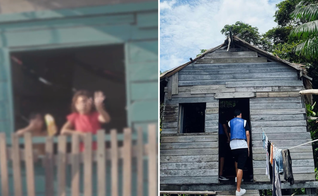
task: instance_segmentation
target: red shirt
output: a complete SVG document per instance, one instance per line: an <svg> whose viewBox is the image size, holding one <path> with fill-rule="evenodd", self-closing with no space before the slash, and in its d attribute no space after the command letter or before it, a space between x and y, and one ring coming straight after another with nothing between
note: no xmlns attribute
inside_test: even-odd
<svg viewBox="0 0 318 196"><path fill-rule="evenodd" d="M97 112L93 112L89 114L80 114L75 112L67 116L67 120L73 125L76 131L78 131L88 133L96 134L99 129L101 129L101 125L98 119L99 113Z"/></svg>
<svg viewBox="0 0 318 196"><path fill-rule="evenodd" d="M101 125L98 119L99 113L97 112L93 112L89 114L80 114L75 112L67 116L67 120L71 123L76 131L95 134L97 133L97 131L101 129ZM96 142L93 142L93 147L92 145L93 150L97 150L97 146ZM82 151L84 150L84 146L82 142L80 145L81 152Z"/></svg>

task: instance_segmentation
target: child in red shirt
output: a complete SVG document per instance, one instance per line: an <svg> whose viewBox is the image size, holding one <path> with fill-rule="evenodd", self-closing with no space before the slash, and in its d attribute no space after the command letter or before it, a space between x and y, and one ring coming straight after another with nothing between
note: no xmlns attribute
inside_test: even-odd
<svg viewBox="0 0 318 196"><path fill-rule="evenodd" d="M96 134L101 127L101 123L108 123L110 120L110 116L106 110L104 109L103 102L105 98L104 94L100 91L94 93L94 105L93 102L93 97L89 91L84 90L80 90L75 93L72 100L72 113L67 116L67 122L62 126L61 134L69 135L73 134L77 134L83 136L88 133ZM94 141L93 145L93 149L96 150L96 144ZM83 144L81 144L81 150L83 150Z"/></svg>

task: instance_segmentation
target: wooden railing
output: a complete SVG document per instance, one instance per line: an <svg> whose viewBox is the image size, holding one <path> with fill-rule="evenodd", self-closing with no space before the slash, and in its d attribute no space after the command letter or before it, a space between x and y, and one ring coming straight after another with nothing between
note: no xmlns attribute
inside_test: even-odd
<svg viewBox="0 0 318 196"><path fill-rule="evenodd" d="M93 137L90 133L81 138L74 134L71 139L71 149L67 149L69 136L58 136L56 144L55 143L56 138L50 137L46 138L44 155L38 155L34 149L34 144L33 139L30 133L24 134L24 148L20 148L19 138L13 133L10 140L7 139L5 133L0 133L0 157L1 191L1 196L24 196L21 176L21 164L25 164L26 186L27 196L36 196L35 171L39 164L35 165L36 162L42 161L45 172L45 193L42 195L51 196L58 194L58 196L66 196L70 191L72 196L80 195L91 196L95 195L102 196L106 196L106 175L111 176L111 196L119 196L118 190L121 189L124 196L132 196L132 161L136 159L137 187L137 196L144 195L144 185L148 184L148 196L156 196L158 191L157 182L157 159L158 153L157 132L156 125L148 125L148 143L144 143L143 132L140 128L135 134L130 128L124 129L122 144L118 140L119 135L116 130L111 130L109 136L103 130L99 131L96 136L96 141L93 141ZM144 178L144 159L148 160L148 178L146 184ZM14 193L11 193L9 186L9 169L13 174L13 185ZM118 172L121 159L122 161L123 181L119 183L119 176ZM66 178L67 169L71 168L71 181L70 186L67 185ZM97 181L97 189L93 192L93 181ZM97 142L97 149L93 151L92 146L93 142ZM107 175L106 167L109 162L111 170ZM83 180L84 191L81 192L80 181ZM107 147L105 140L108 136L110 145ZM84 145L84 149L81 153L80 146L81 141ZM93 175L93 169L97 171L97 176ZM53 149L57 145L57 152Z"/></svg>

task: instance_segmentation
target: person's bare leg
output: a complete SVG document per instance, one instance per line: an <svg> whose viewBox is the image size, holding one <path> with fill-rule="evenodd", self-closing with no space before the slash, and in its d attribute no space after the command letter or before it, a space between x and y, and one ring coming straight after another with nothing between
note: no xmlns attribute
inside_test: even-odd
<svg viewBox="0 0 318 196"><path fill-rule="evenodd" d="M220 157L220 166L219 175L222 176L223 176L224 160L224 157Z"/></svg>
<svg viewBox="0 0 318 196"><path fill-rule="evenodd" d="M237 171L237 191L240 192L241 188L240 190L243 175L243 170L239 169Z"/></svg>
<svg viewBox="0 0 318 196"><path fill-rule="evenodd" d="M235 166L236 176L237 177L238 170L237 166L237 162L235 162Z"/></svg>

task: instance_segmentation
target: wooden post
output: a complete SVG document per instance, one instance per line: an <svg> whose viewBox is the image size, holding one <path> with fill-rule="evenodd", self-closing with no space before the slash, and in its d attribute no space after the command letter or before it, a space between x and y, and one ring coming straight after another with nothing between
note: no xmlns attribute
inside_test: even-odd
<svg viewBox="0 0 318 196"><path fill-rule="evenodd" d="M65 135L60 135L58 139L58 171L57 175L58 181L58 196L66 196L66 183L65 185L66 177L66 139L67 139Z"/></svg>
<svg viewBox="0 0 318 196"><path fill-rule="evenodd" d="M34 162L33 155L32 136L30 132L28 132L24 134L25 144L25 162L26 168L27 186L27 190L28 196L35 196L35 186L34 171L34 167L33 160Z"/></svg>
<svg viewBox="0 0 318 196"><path fill-rule="evenodd" d="M6 137L5 133L0 133L0 158L1 176L1 195L5 196L9 196L10 195L9 191L8 172L8 160L6 144Z"/></svg>
<svg viewBox="0 0 318 196"><path fill-rule="evenodd" d="M131 129L129 128L125 128L124 131L124 137L123 156L123 165L124 163L123 170L124 179L123 186L123 191L124 191L123 195L127 196L131 196L131 192L132 188L131 186L132 180L131 182L132 176L132 152Z"/></svg>
<svg viewBox="0 0 318 196"><path fill-rule="evenodd" d="M80 187L80 161L79 146L79 142L80 140L79 135L75 134L73 134L72 137L72 156L71 160L72 174L72 196L79 196L80 194L79 185Z"/></svg>
<svg viewBox="0 0 318 196"><path fill-rule="evenodd" d="M140 128L138 128L138 132L137 151L137 195L143 195L143 130Z"/></svg>
<svg viewBox="0 0 318 196"><path fill-rule="evenodd" d="M12 159L14 183L14 190L15 196L22 196L22 188L21 175L20 158L20 154L18 136L17 136L14 134L12 134Z"/></svg>
<svg viewBox="0 0 318 196"><path fill-rule="evenodd" d="M45 191L45 195L48 196L53 196L54 194L54 187L53 189L54 178L53 171L54 165L53 152L54 154L53 147L53 139L52 137L48 137L46 138L45 151L45 187L46 187Z"/></svg>
<svg viewBox="0 0 318 196"><path fill-rule="evenodd" d="M99 130L97 134L97 167L98 183L98 196L105 196L106 194L106 162L105 143L105 130Z"/></svg>
<svg viewBox="0 0 318 196"><path fill-rule="evenodd" d="M93 192L92 187L92 148L92 134L87 132L84 138L84 147L85 145L84 154L84 195L92 195Z"/></svg>
<svg viewBox="0 0 318 196"><path fill-rule="evenodd" d="M157 196L157 134L156 125L153 124L148 126L148 155L149 159L148 164L148 171L149 187L149 191L148 195L151 196Z"/></svg>
<svg viewBox="0 0 318 196"><path fill-rule="evenodd" d="M118 196L118 149L117 134L117 130L113 130L115 129L111 130L111 168L112 186L111 185L112 189L111 192L112 192L111 196Z"/></svg>

